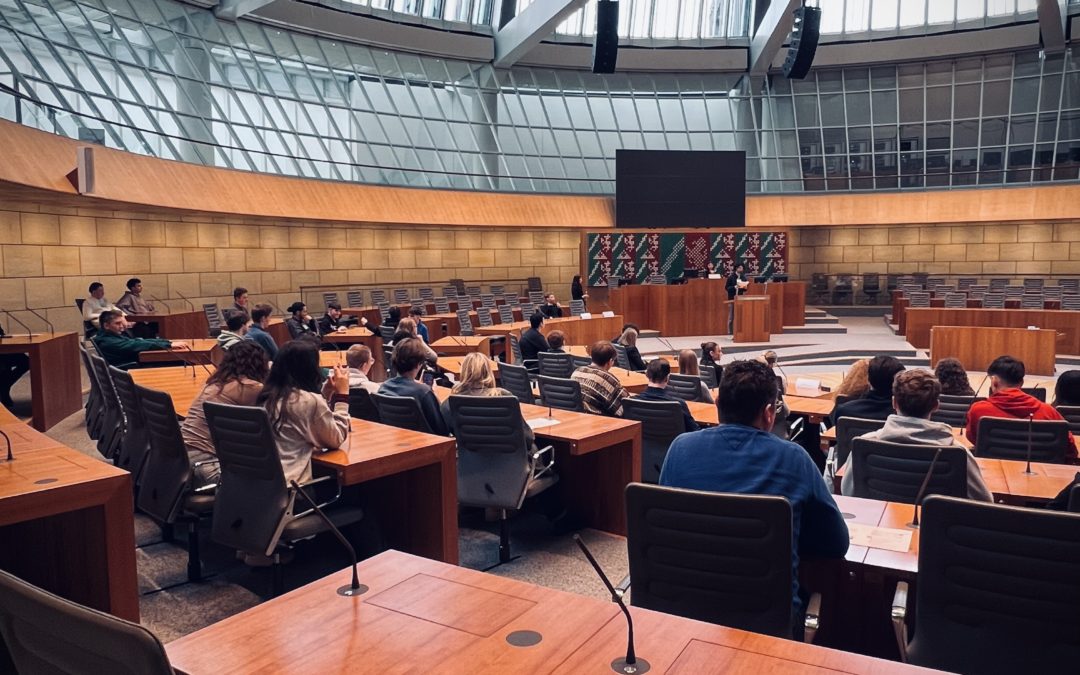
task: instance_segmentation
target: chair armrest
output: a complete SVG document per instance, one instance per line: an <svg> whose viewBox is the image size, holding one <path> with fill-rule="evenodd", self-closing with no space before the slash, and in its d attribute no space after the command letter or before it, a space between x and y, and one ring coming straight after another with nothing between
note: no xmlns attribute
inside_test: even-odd
<svg viewBox="0 0 1080 675"><path fill-rule="evenodd" d="M631 585L631 579L629 574L628 574L615 586L616 594L619 598L623 598L629 589Z"/></svg>
<svg viewBox="0 0 1080 675"><path fill-rule="evenodd" d="M801 417L797 417L795 421L789 426L789 439L787 440L794 441L805 429L805 418Z"/></svg>
<svg viewBox="0 0 1080 675"><path fill-rule="evenodd" d="M330 499L317 505L321 509L331 505L339 500L342 494L341 483L338 481L336 476L326 475L303 483L299 483L300 488L304 488L332 480L336 481L337 485L336 494ZM302 512L293 514L293 518L298 518L303 517L315 512L314 508L310 508ZM306 491L298 491L293 488L289 488L291 492L297 492L310 504L312 503L308 497ZM295 493L289 503L294 503Z"/></svg>
<svg viewBox="0 0 1080 675"><path fill-rule="evenodd" d="M821 593L813 593L809 600L804 620L804 642L811 645L815 639L817 631L820 625Z"/></svg>
<svg viewBox="0 0 1080 675"><path fill-rule="evenodd" d="M901 661L907 663L907 643L908 643L906 622L909 586L906 581L898 581L891 609L891 618Z"/></svg>
<svg viewBox="0 0 1080 675"><path fill-rule="evenodd" d="M553 446L547 446L531 454L530 458L532 465L533 472L532 477L537 478L543 475L551 470L555 462ZM542 464L543 455L548 455L547 462Z"/></svg>

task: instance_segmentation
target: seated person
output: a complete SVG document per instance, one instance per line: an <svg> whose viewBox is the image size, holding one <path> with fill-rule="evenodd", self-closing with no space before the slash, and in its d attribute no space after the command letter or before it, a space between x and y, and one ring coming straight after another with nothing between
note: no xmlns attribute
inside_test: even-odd
<svg viewBox="0 0 1080 675"><path fill-rule="evenodd" d="M460 375L451 390L451 395L486 396L514 396L511 392L497 386L489 359L477 352L471 352L462 359ZM454 425L448 398L440 404L440 410L446 424L447 429L453 432ZM534 447L534 435L531 429L523 419L524 432L529 446Z"/></svg>
<svg viewBox="0 0 1080 675"><path fill-rule="evenodd" d="M227 351L234 345L242 340L248 331L249 318L246 312L235 310L226 310L226 328L217 336L217 344Z"/></svg>
<svg viewBox="0 0 1080 675"><path fill-rule="evenodd" d="M841 384L836 388L834 393L838 397L843 396L850 400L861 398L870 392L870 385L868 375L868 370L870 361L867 359L861 359L854 362L844 375Z"/></svg>
<svg viewBox="0 0 1080 675"><path fill-rule="evenodd" d="M406 396L414 398L420 403L420 408L432 432L439 435L447 435L448 431L439 408L439 401L430 387L417 379L426 361L425 346L419 338L408 338L395 343L392 354L392 364L398 375L383 382L377 393L395 396Z"/></svg>
<svg viewBox="0 0 1080 675"><path fill-rule="evenodd" d="M717 367L718 375L721 368L719 361L723 354L721 346L717 343L713 341L707 341L700 344L702 356L700 361L701 365L711 365Z"/></svg>
<svg viewBox="0 0 1080 675"><path fill-rule="evenodd" d="M592 363L578 368L572 374L570 378L580 383L585 412L593 414L618 417L622 415L622 400L629 395L616 376L612 375L609 371L615 365L616 351L610 342L601 341L594 344L590 351Z"/></svg>
<svg viewBox="0 0 1080 675"><path fill-rule="evenodd" d="M900 372L895 378L892 388L895 413L889 415L882 429L864 434L861 438L916 445L951 446L958 445L949 425L929 420L931 415L938 408L941 389L941 385L931 372L919 369ZM970 452L967 463L967 498L982 501L992 502L993 498L982 477L980 469ZM843 495L851 496L854 491L854 483L852 461L849 455L842 481L841 490Z"/></svg>
<svg viewBox="0 0 1080 675"><path fill-rule="evenodd" d="M638 331L633 328L626 328L617 342L624 347L626 352L628 361L630 366L630 370L637 371L641 371L645 370L645 364L637 347L636 343L638 336Z"/></svg>
<svg viewBox="0 0 1080 675"><path fill-rule="evenodd" d="M393 304L387 311L387 316L381 325L393 328L396 328L401 319L401 311L399 307Z"/></svg>
<svg viewBox="0 0 1080 675"><path fill-rule="evenodd" d="M966 437L975 445L979 420L984 417L1027 419L1030 415L1034 420L1064 420L1062 416L1056 409L1021 390L1026 373L1024 363L1010 356L1001 356L994 360L987 369L990 380L990 396L985 400L975 402L969 410L967 416ZM1078 456L1071 431L1068 437L1068 448L1065 458L1074 459Z"/></svg>
<svg viewBox="0 0 1080 675"><path fill-rule="evenodd" d="M848 401L835 408L832 414L831 421L834 426L839 417L849 417L879 420L884 420L893 413L892 396L892 386L895 375L905 369L904 365L893 356L877 356L869 361L867 370L870 389L868 393L859 399Z"/></svg>
<svg viewBox="0 0 1080 675"><path fill-rule="evenodd" d="M968 376L963 365L958 359L949 357L940 360L936 365L934 370L935 376L941 384L941 394L957 396L969 396L974 397L975 393L970 384Z"/></svg>
<svg viewBox="0 0 1080 675"><path fill-rule="evenodd" d="M561 318L563 315L562 307L558 303L554 294L552 292L544 295L544 303L537 309L547 318Z"/></svg>
<svg viewBox="0 0 1080 675"><path fill-rule="evenodd" d="M193 468L192 479L194 488L217 483L221 468L215 460L216 455L203 408L203 402L223 403L233 405L254 406L268 373L269 365L266 354L255 342L240 340L227 351L224 359L213 374L208 378L202 390L194 400L181 426L181 432L188 457L192 464L205 463Z"/></svg>
<svg viewBox="0 0 1080 675"><path fill-rule="evenodd" d="M318 335L317 327L315 321L306 311L306 305L302 302L298 301L290 305L288 310L291 315L285 322L292 339L296 339L306 333Z"/></svg>
<svg viewBox="0 0 1080 675"><path fill-rule="evenodd" d="M143 288L141 280L137 278L130 278L126 284L127 290L116 303L117 307L123 312L129 314L150 314L154 312L154 305L143 298L142 293Z"/></svg>
<svg viewBox="0 0 1080 675"><path fill-rule="evenodd" d="M622 330L618 335L614 336L611 340L612 343L619 342L623 334L626 330L631 328L640 333L640 328L637 324L631 323L624 323Z"/></svg>
<svg viewBox="0 0 1080 675"><path fill-rule="evenodd" d="M544 315L538 312L529 316L530 328L522 332L519 343L522 354L523 360L537 360L539 352L545 351L550 351L550 345L548 341L540 331L544 321Z"/></svg>
<svg viewBox="0 0 1080 675"><path fill-rule="evenodd" d="M8 354L0 354L0 403L9 409L15 404L10 395L10 389L30 368L29 355L20 353L10 353ZM6 335L0 326L0 339Z"/></svg>
<svg viewBox="0 0 1080 675"><path fill-rule="evenodd" d="M320 335L325 335L340 330L344 330L349 325L356 322L350 317L344 317L340 303L335 302L331 302L326 304L326 311L323 317L318 320L318 331Z"/></svg>
<svg viewBox="0 0 1080 675"><path fill-rule="evenodd" d="M267 354L268 358L272 360L277 356L278 348L275 340L268 332L270 318L274 309L268 304L259 304L253 309L251 317L252 322L245 335L245 339L253 341L261 346Z"/></svg>
<svg viewBox="0 0 1080 675"><path fill-rule="evenodd" d="M680 351L678 359L681 374L690 375L700 377L700 369L697 357L693 350L685 349ZM701 401L710 404L714 403L710 390L704 381L700 382L701 396Z"/></svg>
<svg viewBox="0 0 1080 675"><path fill-rule="evenodd" d="M345 366L338 365L331 368L329 378L323 383L317 346L308 340L295 340L283 345L274 361L256 403L266 409L277 443L286 481L296 480L301 483L312 479L311 457L313 453L338 448L347 441L350 428L350 418L348 412L348 376Z"/></svg>
<svg viewBox="0 0 1080 675"><path fill-rule="evenodd" d="M248 314L250 314L252 310L249 306L248 291L246 288L238 287L233 290L234 304L234 310L238 310Z"/></svg>
<svg viewBox="0 0 1080 675"><path fill-rule="evenodd" d="M792 506L793 562L793 614L802 614L804 601L799 592L798 579L799 558L806 556L840 558L848 551L849 537L843 517L812 459L801 446L778 438L770 433L774 423L777 384L774 376L764 364L754 361L735 361L726 367L720 384L717 404L720 426L677 437L670 446L659 479L660 486L755 495L778 495L786 498Z"/></svg>
<svg viewBox="0 0 1080 675"><path fill-rule="evenodd" d="M368 375L374 363L371 351L367 346L360 344L354 344L347 349L345 357L348 368L349 384L350 389L362 388L371 393L377 393L380 385L369 380Z"/></svg>
<svg viewBox="0 0 1080 675"><path fill-rule="evenodd" d="M667 391L671 370L670 365L666 359L658 358L650 361L645 370L649 383L646 389L632 398L650 401L674 401L680 404L684 420L685 432L696 431L700 428L690 413L689 408L685 401L673 395Z"/></svg>
<svg viewBox="0 0 1080 675"><path fill-rule="evenodd" d="M101 331L92 339L98 351L108 364L119 367L138 363L140 353L144 351L184 348L188 346L186 342L161 339L132 338L122 333L128 325L122 313L105 310L99 317Z"/></svg>
<svg viewBox="0 0 1080 675"><path fill-rule="evenodd" d="M1070 370L1062 373L1057 380L1054 393L1053 406L1056 408L1062 406L1080 406L1080 370Z"/></svg>
<svg viewBox="0 0 1080 675"><path fill-rule="evenodd" d="M767 366L769 370L777 380L778 394L776 404L776 409L775 420L772 433L780 438L787 440L789 437L790 429L787 421L791 411L784 398L784 383L782 378L776 374L773 365L776 360L775 352L767 351L755 360ZM768 354L773 354L773 359L771 363L769 359Z"/></svg>
<svg viewBox="0 0 1080 675"><path fill-rule="evenodd" d="M419 338L418 329L415 321L411 318L405 318L400 321L389 345L394 345L403 340L411 338ZM434 350L421 340L421 345L425 355L426 361L433 366L437 364L438 356Z"/></svg>
<svg viewBox="0 0 1080 675"><path fill-rule="evenodd" d="M565 353L563 348L565 341L565 334L561 331L555 330L547 334L546 338L549 348L547 351L554 353Z"/></svg>
<svg viewBox="0 0 1080 675"><path fill-rule="evenodd" d="M106 299L104 286L99 282L94 282L89 285L89 297L84 300L82 308L83 320L88 322L96 328L100 328L99 319L100 314L104 311L113 311L123 313L117 306Z"/></svg>
<svg viewBox="0 0 1080 675"><path fill-rule="evenodd" d="M417 335L422 339L425 344L429 344L430 341L428 328L424 324L422 318L425 311L420 307L414 306L409 309L409 318L415 322Z"/></svg>

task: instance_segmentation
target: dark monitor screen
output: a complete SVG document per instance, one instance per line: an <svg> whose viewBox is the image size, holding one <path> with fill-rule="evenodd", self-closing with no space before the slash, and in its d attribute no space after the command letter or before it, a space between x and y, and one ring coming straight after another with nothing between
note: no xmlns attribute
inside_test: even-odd
<svg viewBox="0 0 1080 675"><path fill-rule="evenodd" d="M616 153L616 226L621 227L639 227L648 228L743 227L745 223L745 198L746 163L744 151L663 151L618 149Z"/></svg>

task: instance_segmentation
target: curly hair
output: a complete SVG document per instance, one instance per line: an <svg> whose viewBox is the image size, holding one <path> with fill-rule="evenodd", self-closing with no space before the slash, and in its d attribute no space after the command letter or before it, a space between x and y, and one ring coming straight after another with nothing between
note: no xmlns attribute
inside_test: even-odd
<svg viewBox="0 0 1080 675"><path fill-rule="evenodd" d="M243 379L250 379L261 383L266 380L269 369L268 359L265 351L258 343L248 340L241 340L226 351L223 361L214 373L206 381L206 385L217 384L221 389L226 383Z"/></svg>
<svg viewBox="0 0 1080 675"><path fill-rule="evenodd" d="M942 358L935 366L934 374L941 384L941 393L946 395L969 396L975 395L964 366L957 358Z"/></svg>

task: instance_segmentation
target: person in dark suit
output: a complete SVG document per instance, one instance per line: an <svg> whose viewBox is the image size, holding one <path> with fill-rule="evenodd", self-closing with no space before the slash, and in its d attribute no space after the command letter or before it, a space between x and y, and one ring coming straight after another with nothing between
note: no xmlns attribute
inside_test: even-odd
<svg viewBox="0 0 1080 675"><path fill-rule="evenodd" d="M747 281L744 272L744 265L738 262L733 273L727 277L726 287L729 303L728 333L733 335L733 330L735 306L734 303L737 295L741 295L745 293L746 288L739 288L739 283Z"/></svg>
<svg viewBox="0 0 1080 675"><path fill-rule="evenodd" d="M558 303L554 294L553 293L549 293L544 296L544 303L540 306L539 311L547 318L561 318L563 315L562 307Z"/></svg>
<svg viewBox="0 0 1080 675"><path fill-rule="evenodd" d="M538 353L542 351L550 351L550 346L547 340L539 330L544 321L544 315L538 312L530 316L530 328L523 332L519 342L523 359L528 360L534 360L538 358Z"/></svg>
<svg viewBox="0 0 1080 675"><path fill-rule="evenodd" d="M905 366L895 357L879 355L870 360L868 368L868 377L871 390L861 398L845 402L833 410L831 421L834 425L840 417L850 417L879 420L885 420L894 412L892 391L893 381L897 373L905 370Z"/></svg>
<svg viewBox="0 0 1080 675"><path fill-rule="evenodd" d="M670 365L666 359L658 358L649 362L644 371L649 381L647 388L642 392L634 396L634 398L650 401L674 401L679 403L682 410L686 432L699 431L699 426L693 418L685 401L671 394L667 389L671 371Z"/></svg>
<svg viewBox="0 0 1080 675"><path fill-rule="evenodd" d="M574 275L571 286L571 298L574 300L581 300L586 307L588 295L583 286L582 282L581 275Z"/></svg>

